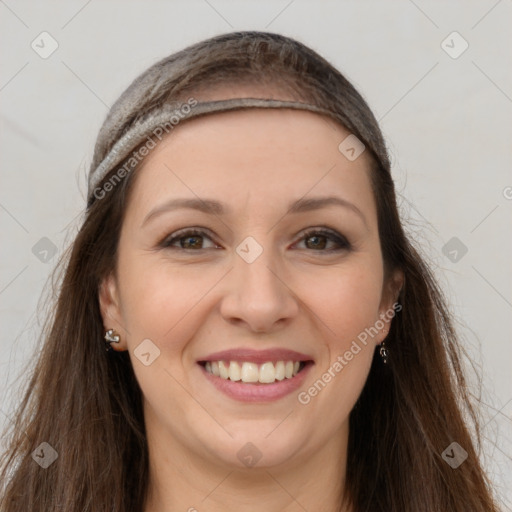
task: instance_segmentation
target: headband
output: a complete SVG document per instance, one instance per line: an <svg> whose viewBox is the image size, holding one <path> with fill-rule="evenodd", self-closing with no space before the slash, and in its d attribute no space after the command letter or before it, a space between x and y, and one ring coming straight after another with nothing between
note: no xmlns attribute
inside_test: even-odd
<svg viewBox="0 0 512 512"><path fill-rule="evenodd" d="M118 180L122 179L156 144L155 137L161 140L163 136L169 133L175 126L184 121L192 118L212 113L236 110L247 108L285 108L310 111L328 115L335 118L334 113L315 105L301 102L254 98L236 98L232 99L200 102L190 97L187 103L175 104L169 104L141 118L121 136L96 168L90 170L88 185L88 205L92 204L95 198L103 197L108 191L106 185L104 190L99 188L101 183L110 171L124 161L128 160L127 165L118 172ZM147 145L134 152L137 147L147 140ZM115 184L111 183L111 188Z"/></svg>

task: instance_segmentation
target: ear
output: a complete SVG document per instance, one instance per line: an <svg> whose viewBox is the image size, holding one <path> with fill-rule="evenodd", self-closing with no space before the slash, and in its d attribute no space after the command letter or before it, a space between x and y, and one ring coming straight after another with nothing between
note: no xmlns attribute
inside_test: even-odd
<svg viewBox="0 0 512 512"><path fill-rule="evenodd" d="M120 342L110 344L114 350L127 350L126 335L126 331L123 326L119 297L118 287L114 273L111 273L100 282L98 293L99 305L105 331L109 329L113 329L120 335Z"/></svg>
<svg viewBox="0 0 512 512"><path fill-rule="evenodd" d="M397 269L386 279L383 288L381 302L379 308L379 317L380 321L377 321L376 324L379 329L379 333L375 337L376 344L380 344L387 336L390 330L391 322L395 315L395 308L394 306L397 302L405 281L405 277L402 270Z"/></svg>

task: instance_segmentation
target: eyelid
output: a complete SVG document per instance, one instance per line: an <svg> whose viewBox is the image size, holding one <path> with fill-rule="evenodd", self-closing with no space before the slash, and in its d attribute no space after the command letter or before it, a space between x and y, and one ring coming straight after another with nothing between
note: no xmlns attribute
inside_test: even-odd
<svg viewBox="0 0 512 512"><path fill-rule="evenodd" d="M310 237L316 235L324 236L338 244L339 247L335 249L315 251L312 252L327 253L334 253L339 252L343 250L348 250L352 249L352 245L349 241L346 236L340 233L336 230L325 226L319 226L305 229L299 233L300 237L297 243L301 242Z"/></svg>
<svg viewBox="0 0 512 512"><path fill-rule="evenodd" d="M334 229L327 226L315 226L300 230L293 238L300 237L293 245L300 243L312 236L317 235L326 237L329 241L334 242L338 247L331 249L322 249L318 250L312 249L303 249L309 252L314 252L326 254L338 253L342 251L346 251L354 249L352 245L346 236ZM207 248L191 249L171 246L170 244L188 236L198 236L209 239L217 246L221 245L216 240L209 228L189 226L178 230L165 237L158 245L160 248L191 252L198 252L213 249L209 247Z"/></svg>
<svg viewBox="0 0 512 512"><path fill-rule="evenodd" d="M201 227L192 227L194 226L180 229L168 235L167 234L157 246L169 249L178 249L184 251L190 250L188 249L187 249L170 246L170 242L174 242L178 240L187 236L202 236L205 238L209 238L214 244L219 245L215 240L215 238L209 229ZM190 251L194 251L198 252L200 250L194 249Z"/></svg>

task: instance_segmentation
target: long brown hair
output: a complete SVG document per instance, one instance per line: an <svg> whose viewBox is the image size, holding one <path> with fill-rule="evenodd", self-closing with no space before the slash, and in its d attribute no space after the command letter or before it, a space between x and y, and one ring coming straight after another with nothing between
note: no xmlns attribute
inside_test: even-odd
<svg viewBox="0 0 512 512"><path fill-rule="evenodd" d="M357 512L436 512L497 512L490 483L479 462L480 438L477 409L472 403L462 368L462 348L457 339L448 308L430 269L406 237L399 216L388 156L381 131L368 105L350 83L326 60L298 41L276 34L250 31L230 33L202 41L156 63L137 78L113 106L98 136L92 166L97 166L118 139L134 122L171 101L183 98L195 90L220 84L245 82L276 85L295 99L307 101L334 112L340 123L364 143L372 158L371 179L378 212L379 233L386 273L401 268L406 280L399 299L403 309L394 317L386 343L390 352L388 365L383 365L376 351L367 382L350 416L350 425L345 496ZM103 326L98 300L99 282L115 268L117 245L127 199L133 180L133 171L103 199L90 201L79 232L60 265L64 269L55 306L44 331L42 347L23 398L11 424L8 451L2 456L1 470L3 498L0 507L1 512L87 512L143 512L148 480L148 456L142 408L142 396L127 352L104 353ZM442 458L442 452L454 441L468 453L467 459L455 470ZM45 441L59 454L57 460L45 469L35 463L32 454ZM106 181L123 164L106 175Z"/></svg>

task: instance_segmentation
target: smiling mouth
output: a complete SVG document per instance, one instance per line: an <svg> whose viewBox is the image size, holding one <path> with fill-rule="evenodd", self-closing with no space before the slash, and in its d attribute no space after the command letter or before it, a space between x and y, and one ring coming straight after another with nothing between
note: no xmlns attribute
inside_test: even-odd
<svg viewBox="0 0 512 512"><path fill-rule="evenodd" d="M299 373L307 366L314 363L311 361L295 361L291 360L269 361L259 364L247 361L224 361L199 361L199 364L204 367L205 371L210 374L221 379L250 384L269 384L294 378Z"/></svg>

